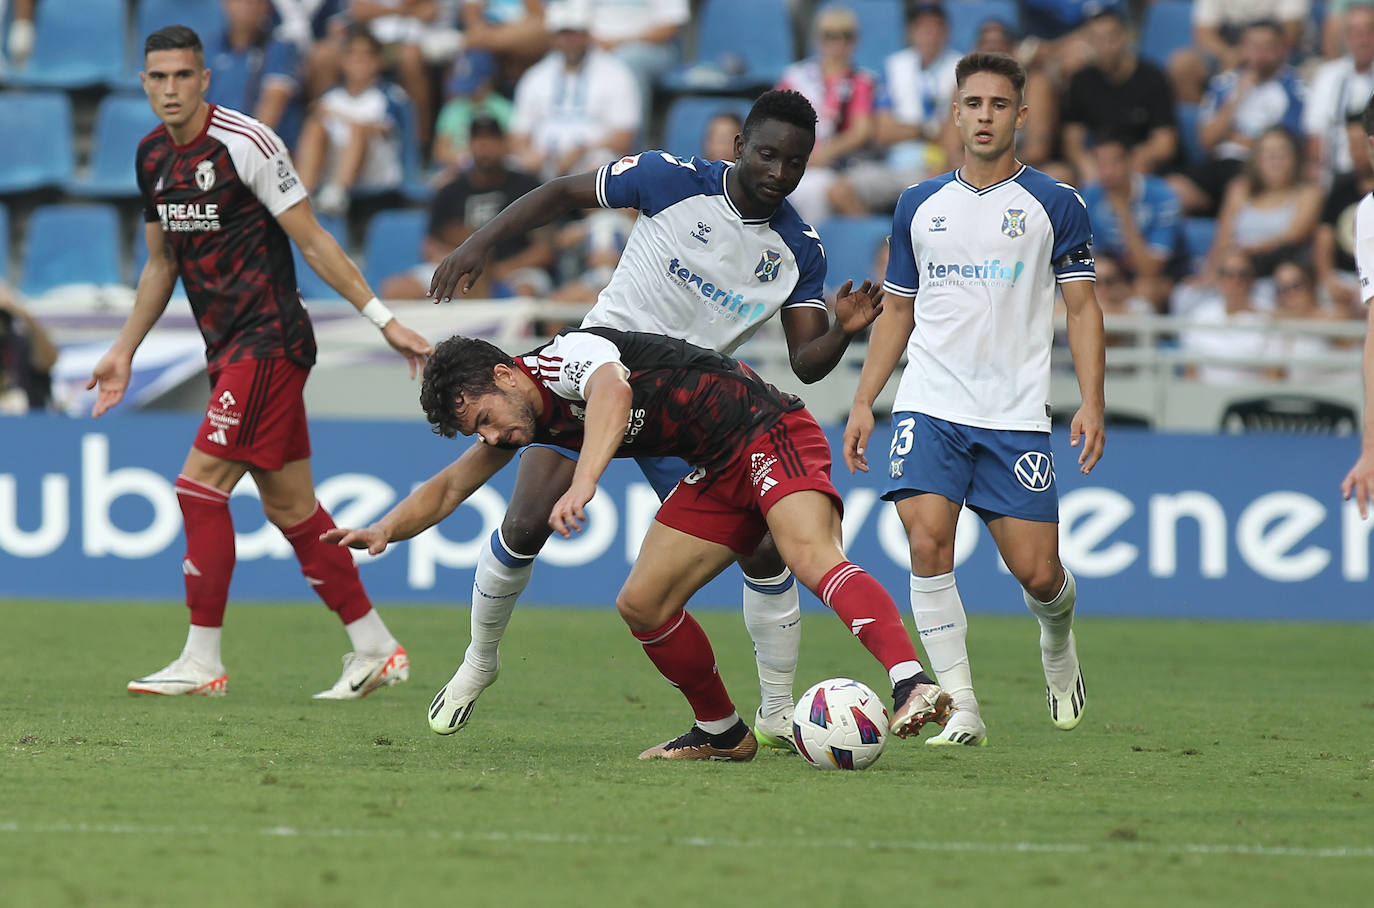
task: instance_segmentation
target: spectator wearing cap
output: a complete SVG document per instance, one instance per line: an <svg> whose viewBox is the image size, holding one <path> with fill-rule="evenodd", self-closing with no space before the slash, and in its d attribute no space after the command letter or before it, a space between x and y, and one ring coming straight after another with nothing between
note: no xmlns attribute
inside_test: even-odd
<svg viewBox="0 0 1374 908"><path fill-rule="evenodd" d="M58 359L58 351L46 331L21 303L17 295L8 284L0 281L0 414L21 414L49 408L52 396L50 373Z"/></svg>
<svg viewBox="0 0 1374 908"><path fill-rule="evenodd" d="M1170 178L1188 214L1209 215L1216 211L1230 181L1241 172L1253 146L1261 134L1272 127L1280 125L1296 135L1301 130L1304 89L1287 60L1288 49L1281 25L1271 19L1247 25L1240 41L1241 63L1212 79L1199 113L1199 141L1209 158L1183 174L1175 174Z"/></svg>
<svg viewBox="0 0 1374 908"><path fill-rule="evenodd" d="M583 2L554 2L545 10L545 23L553 35L553 50L522 76L516 87L510 130L511 148L520 168L545 180L576 171L591 169L628 154L643 122L638 86L630 69L613 55L594 46L590 35L591 9Z"/></svg>
<svg viewBox="0 0 1374 908"><path fill-rule="evenodd" d="M1346 136L1346 127L1349 120L1360 115L1374 90L1374 5L1351 6L1345 14L1343 34L1346 52L1342 57L1320 64L1310 78L1310 89L1303 107L1303 129L1306 135L1308 161L1312 176L1323 180L1324 186L1334 176L1349 174L1354 169L1355 159L1363 154L1352 155Z"/></svg>
<svg viewBox="0 0 1374 908"><path fill-rule="evenodd" d="M289 145L294 145L295 132L299 130L299 115L292 129L283 129L283 119L298 90L298 56L294 46L272 36L272 8L269 0L223 0L225 27L221 35L206 37L206 65L213 74L206 96L206 101L246 112L278 132Z"/></svg>
<svg viewBox="0 0 1374 908"><path fill-rule="evenodd" d="M1083 186L1081 194L1092 226L1094 251L1109 255L1121 264L1134 288L1134 295L1148 299L1162 312L1166 307L1172 284L1167 268L1177 260L1181 217L1177 196L1164 179L1140 171L1126 141L1118 135L1105 134L1095 142L1092 152L1092 170L1096 178Z"/></svg>
<svg viewBox="0 0 1374 908"><path fill-rule="evenodd" d="M658 76L678 63L680 58L678 35L691 18L688 0L588 0L592 15L591 36L598 47L613 54L628 66L637 79L646 114L652 99L654 85Z"/></svg>
<svg viewBox="0 0 1374 908"><path fill-rule="evenodd" d="M422 264L387 279L382 286L383 299L421 299L427 291L434 271L444 256L516 199L540 185L531 175L511 169L507 164L508 140L501 122L489 113L479 112L470 120L468 144L470 162L448 183L439 189L431 201L428 226L422 244ZM476 298L547 294L553 285L547 272L555 260L549 230L545 228L509 239L497 246L493 258L473 287Z"/></svg>
<svg viewBox="0 0 1374 908"><path fill-rule="evenodd" d="M1171 88L1163 71L1137 56L1133 32L1121 11L1109 8L1090 18L1084 28L1084 36L1093 53L1093 61L1072 75L1062 112L1064 153L1086 182L1096 178L1092 155L1088 152L1092 136L1109 136L1124 141L1134 160L1135 169L1144 173L1159 173L1177 156L1178 137Z"/></svg>
<svg viewBox="0 0 1374 908"><path fill-rule="evenodd" d="M901 191L959 158L960 141L949 112L955 91L955 69L961 53L948 47L948 29L945 9L938 3L922 2L906 6L906 47L888 56L874 106L874 145L881 158L856 162L839 176L828 194L835 213L855 215L891 211Z"/></svg>
<svg viewBox="0 0 1374 908"><path fill-rule="evenodd" d="M825 220L831 212L829 193L840 172L864 156L873 137L877 80L874 74L860 68L853 62L859 34L857 17L851 8L835 4L822 7L815 15L812 36L816 54L786 67L776 88L800 92L812 105L818 116L814 145L805 174L789 199L804 221L814 224Z"/></svg>
<svg viewBox="0 0 1374 908"><path fill-rule="evenodd" d="M442 172L441 184L448 181L468 160L468 140L472 121L479 115L491 116L506 130L509 126L513 111L513 104L495 90L496 63L492 55L481 51L467 51L455 59L447 90L450 96L441 110L436 125L432 161Z"/></svg>
<svg viewBox="0 0 1374 908"><path fill-rule="evenodd" d="M297 159L299 175L306 188L315 194L315 206L324 214L339 216L347 211L354 188L376 193L398 189L403 179L402 150L403 94L380 80L382 49L376 38L363 26L349 26L343 65L343 83L322 95L304 124Z"/></svg>

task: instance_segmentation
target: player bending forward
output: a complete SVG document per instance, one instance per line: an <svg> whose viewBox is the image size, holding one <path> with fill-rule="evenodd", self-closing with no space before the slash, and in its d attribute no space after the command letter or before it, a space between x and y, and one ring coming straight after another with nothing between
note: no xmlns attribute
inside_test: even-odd
<svg viewBox="0 0 1374 908"><path fill-rule="evenodd" d="M966 150L964 167L906 189L896 207L885 288L889 301L875 324L844 440L844 457L851 471L868 469L865 453L873 426L872 405L905 348L909 358L895 398L886 499L893 501L911 542L911 608L931 665L956 707L944 730L926 744L985 745L987 733L973 689L966 645L967 620L953 575L955 530L964 503L983 518L1005 563L1023 587L1025 604L1039 620L1041 653L1051 720L1061 729L1076 727L1086 702L1072 628L1076 593L1074 579L1059 560L1056 482L1050 445L1049 370L1056 282L1065 300L1069 341L1083 404L1071 421L1071 444L1083 446L1077 465L1087 474L1103 454L1104 346L1102 313L1095 298L1090 226L1084 204L1073 188L1016 161L1013 138L1028 114L1022 98L1026 74L1016 61L1002 54L969 54L957 63L953 116Z"/></svg>
<svg viewBox="0 0 1374 908"><path fill-rule="evenodd" d="M426 368L420 402L438 435L476 434L480 441L367 529L331 529L324 538L380 554L391 541L409 538L443 519L509 461L517 447L550 441L581 452L569 489L553 505L549 526L566 537L581 529L598 481L613 456L680 456L696 467L663 502L616 602L620 613L655 666L688 699L697 721L688 732L640 753L640 758L751 760L759 746L725 690L707 635L684 608L690 597L741 553L751 552L768 530L793 574L839 616L887 671L894 690L893 732L906 738L927 722L945 722L951 699L925 674L891 597L867 572L847 560L841 548L840 498L829 479L831 461L826 436L798 398L779 391L729 356L658 335L592 328L565 333L544 347L513 360L486 341L456 337L441 343ZM453 704L444 688L437 694L429 713L430 726L441 732L461 721L472 703Z"/></svg>
<svg viewBox="0 0 1374 908"><path fill-rule="evenodd" d="M797 91L767 91L756 100L735 142L736 163L679 158L650 150L590 172L550 181L515 202L450 254L435 274L430 294L439 300L471 287L493 247L579 207L635 208L640 211L618 267L582 325L657 333L730 354L775 313L780 313L794 372L807 383L827 375L868 320L847 318L849 285L842 286L832 325L822 296L827 264L818 238L785 200L801 179L815 143L816 112ZM461 707L456 732L468 719L472 702L496 679L500 664L498 648L518 596L528 583L535 558L549 536L548 513L572 482L577 454L555 439L552 446L532 446L521 454L516 484L505 519L480 553L474 576L470 645L448 688L449 701ZM757 552L740 552L745 579L742 610L757 658L761 699L753 730L762 745L790 748L794 679L800 643L800 603L794 580L766 535ZM637 462L661 499L690 471L680 458L638 457Z"/></svg>
<svg viewBox="0 0 1374 908"><path fill-rule="evenodd" d="M295 240L309 265L380 328L387 342L410 361L412 378L432 349L426 340L394 319L374 296L356 266L318 223L283 143L272 130L247 115L203 101L210 77L199 36L185 26L168 26L147 36L142 84L162 124L141 141L137 153L137 178L144 201L148 258L139 280L135 305L113 346L96 365L88 387L100 389L93 413L97 418L124 398L134 353L165 309L179 275L205 340L212 389L208 409L175 485L188 543L183 568L190 626L183 654L164 669L128 683L129 693L223 695L228 682L221 656L221 631L236 551L228 495L245 473L252 475L266 516L288 538L310 585L343 622L353 647L339 680L316 698L352 700L408 677L408 656L371 605L351 555L319 540L334 523L315 497L302 389L317 353L312 328L298 291L289 241Z"/></svg>

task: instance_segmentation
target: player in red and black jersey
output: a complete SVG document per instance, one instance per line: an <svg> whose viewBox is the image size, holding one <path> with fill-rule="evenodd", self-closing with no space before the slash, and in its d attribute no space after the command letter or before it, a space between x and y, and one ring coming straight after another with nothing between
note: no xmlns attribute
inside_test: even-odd
<svg viewBox="0 0 1374 908"><path fill-rule="evenodd" d="M311 267L380 328L387 342L409 360L412 378L432 349L425 339L397 321L375 297L360 272L316 218L284 145L271 129L243 114L203 101L210 77L199 36L182 25L154 31L145 41L142 84L161 123L137 147L137 177L144 201L149 258L140 277L134 308L110 351L97 363L88 387L99 389L93 413L96 418L120 402L128 386L134 353L165 309L178 276L182 281L205 340L212 391L206 415L175 485L184 520L188 548L183 564L191 626L183 654L161 671L128 683L131 694L224 694L228 680L221 658L221 629L235 557L228 494L246 473L257 483L265 514L290 540L308 582L344 622L353 646L341 679L317 698L353 699L408 677L408 657L371 605L351 557L319 539L334 523L315 498L302 391L316 352L312 329L298 292L289 241L295 241Z"/></svg>
<svg viewBox="0 0 1374 908"><path fill-rule="evenodd" d="M379 554L391 541L409 538L443 519L508 462L517 448L534 443L553 443L581 451L570 487L553 507L549 526L566 537L583 528L586 506L612 456L680 456L696 467L663 502L616 602L620 613L660 672L685 694L697 721L687 733L644 751L639 758L752 760L758 746L719 678L709 639L684 608L692 595L740 554L752 552L767 531L796 578L826 603L888 671L895 699L891 730L906 738L928 721L944 724L951 700L924 672L891 596L869 574L847 560L841 546L841 498L830 482L830 448L823 431L797 398L779 391L728 356L660 336L597 328L567 332L545 347L514 360L486 341L455 337L440 344L427 366L420 400L438 435L476 434L480 441L367 529L331 529L324 538ZM430 706L430 727L444 734L463 723L473 701L449 698L445 686Z"/></svg>

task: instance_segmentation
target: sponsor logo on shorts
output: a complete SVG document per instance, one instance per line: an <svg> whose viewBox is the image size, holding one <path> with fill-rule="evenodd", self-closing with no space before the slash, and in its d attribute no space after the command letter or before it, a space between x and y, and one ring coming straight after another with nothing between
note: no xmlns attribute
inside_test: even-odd
<svg viewBox="0 0 1374 908"><path fill-rule="evenodd" d="M1043 492L1049 489L1054 480L1052 456L1043 452L1029 451L1022 454L1014 464L1013 471L1019 483L1028 490L1034 492Z"/></svg>
<svg viewBox="0 0 1374 908"><path fill-rule="evenodd" d="M206 436L207 440L226 447L228 444L226 432L223 428L217 428Z"/></svg>
<svg viewBox="0 0 1374 908"><path fill-rule="evenodd" d="M707 472L705 468L698 467L680 481L685 484L694 485L706 476Z"/></svg>
<svg viewBox="0 0 1374 908"><path fill-rule="evenodd" d="M889 472L890 478L897 479L903 477L904 467L904 458L896 458L890 461Z"/></svg>
<svg viewBox="0 0 1374 908"><path fill-rule="evenodd" d="M219 399L220 407L226 409L232 407L236 404L236 400L232 393L228 390L226 390L220 395Z"/></svg>
<svg viewBox="0 0 1374 908"><path fill-rule="evenodd" d="M751 455L750 483L758 488L760 497L765 496L778 482L770 476L771 469L778 463L778 459L773 455L756 452Z"/></svg>

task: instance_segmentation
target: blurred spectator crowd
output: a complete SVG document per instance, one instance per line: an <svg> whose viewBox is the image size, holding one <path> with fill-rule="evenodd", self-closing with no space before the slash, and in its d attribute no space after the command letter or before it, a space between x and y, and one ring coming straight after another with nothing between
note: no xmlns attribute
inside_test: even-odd
<svg viewBox="0 0 1374 908"><path fill-rule="evenodd" d="M1027 67L1029 117L1018 137L1018 157L1078 187L1094 223L1100 298L1107 313L1177 314L1208 323L1198 336L1172 338L1181 346L1226 344L1224 327L1274 319L1364 319L1353 261L1353 210L1374 185L1361 116L1374 86L1374 0L689 0L7 0L0 78L0 226L9 240L0 270L31 297L71 283L131 285L142 262L132 161L137 140L156 124L137 85L143 36L163 24L189 24L201 34L211 75L209 100L255 115L285 138L325 225L356 252L370 280L389 298L417 298L442 256L521 194L548 178L588 169L643 148L726 159L753 96L775 85L806 94L819 113L816 148L792 202L826 242L831 285L875 275L896 198L907 185L959 165L962 154L949 114L957 59L973 50L1012 53ZM525 296L589 303L610 277L634 214L605 210L509 242L483 277L482 297ZM331 294L299 263L306 297ZM1331 343L1317 334L1292 349ZM1243 380L1283 377L1254 369Z"/></svg>

